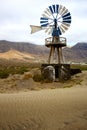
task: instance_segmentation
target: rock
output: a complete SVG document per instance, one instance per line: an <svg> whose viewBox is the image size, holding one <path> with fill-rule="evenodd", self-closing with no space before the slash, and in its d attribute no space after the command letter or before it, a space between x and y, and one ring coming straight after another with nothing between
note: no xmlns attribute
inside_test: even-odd
<svg viewBox="0 0 87 130"><path fill-rule="evenodd" d="M45 67L42 71L42 75L44 78L45 79L49 81L55 81L55 68L54 67L50 65L50 66Z"/></svg>

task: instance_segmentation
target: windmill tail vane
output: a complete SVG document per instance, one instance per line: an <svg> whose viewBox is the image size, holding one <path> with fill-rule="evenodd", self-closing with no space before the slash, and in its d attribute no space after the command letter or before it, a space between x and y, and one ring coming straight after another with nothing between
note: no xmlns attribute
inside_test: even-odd
<svg viewBox="0 0 87 130"><path fill-rule="evenodd" d="M31 34L39 31L43 29L41 28L43 27L39 26L30 25L31 29Z"/></svg>

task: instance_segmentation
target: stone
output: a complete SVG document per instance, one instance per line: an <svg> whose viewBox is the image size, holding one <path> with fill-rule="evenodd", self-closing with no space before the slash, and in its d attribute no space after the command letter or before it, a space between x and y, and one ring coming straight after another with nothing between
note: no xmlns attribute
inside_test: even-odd
<svg viewBox="0 0 87 130"><path fill-rule="evenodd" d="M49 81L55 81L55 68L54 67L50 65L50 66L45 67L42 71L42 75L44 78L45 79Z"/></svg>

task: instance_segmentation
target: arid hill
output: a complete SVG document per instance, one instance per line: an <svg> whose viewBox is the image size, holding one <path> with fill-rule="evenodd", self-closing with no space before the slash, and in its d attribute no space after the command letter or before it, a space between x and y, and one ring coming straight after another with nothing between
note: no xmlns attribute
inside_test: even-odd
<svg viewBox="0 0 87 130"><path fill-rule="evenodd" d="M77 43L77 44L70 48L67 47L63 49L64 53L64 56L67 61L78 62L83 62L87 63L87 43Z"/></svg>
<svg viewBox="0 0 87 130"><path fill-rule="evenodd" d="M31 60L32 58L32 60L36 58L32 55L28 53L23 53L16 50L10 49L12 50L7 51L9 52L0 53L0 59L13 60L17 60L15 59L22 60Z"/></svg>
<svg viewBox="0 0 87 130"><path fill-rule="evenodd" d="M5 55L9 53L9 49L10 50L17 50L12 52L15 53L16 53L16 51L22 52L21 53L21 58L22 56L27 58L24 59L31 57L30 56L28 57L24 56L25 54L23 53L27 53L27 56L29 52L29 55L33 55L34 56L38 58L36 59L44 59L46 58L47 60L49 53L49 49L43 45L38 45L30 43L22 42L12 42L3 40L1 41L0 42L0 51L1 53L5 53L4 56L8 57ZM72 62L86 62L87 64L87 43L84 43L80 42L82 43L77 43L77 44L70 48L67 47L63 48L63 52L65 61ZM2 57L3 59L3 56L0 56L0 58ZM14 60L14 57L12 54L13 58ZM7 51L8 53L6 53Z"/></svg>

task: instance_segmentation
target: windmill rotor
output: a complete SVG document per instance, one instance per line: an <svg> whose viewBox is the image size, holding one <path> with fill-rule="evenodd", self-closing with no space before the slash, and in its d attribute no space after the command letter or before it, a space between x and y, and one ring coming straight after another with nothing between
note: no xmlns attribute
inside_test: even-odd
<svg viewBox="0 0 87 130"><path fill-rule="evenodd" d="M44 28L47 30L45 31L47 34L50 27L50 34L51 34L53 29L55 25L55 20L57 25L56 28L57 35L62 35L62 33L65 33L66 29L67 31L70 26L71 22L71 15L69 11L67 11L69 10L65 8L67 7L60 5L57 4L55 5L50 6L47 8L46 9L43 13L41 19L40 17L40 22L42 29Z"/></svg>

